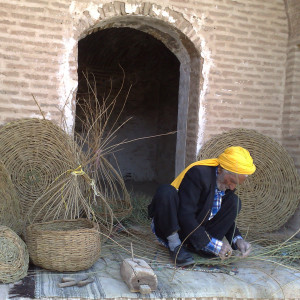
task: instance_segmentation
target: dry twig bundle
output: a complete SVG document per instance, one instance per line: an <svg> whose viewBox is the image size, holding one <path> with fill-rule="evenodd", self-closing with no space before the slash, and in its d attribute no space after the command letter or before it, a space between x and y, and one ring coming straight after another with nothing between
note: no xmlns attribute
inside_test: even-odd
<svg viewBox="0 0 300 300"><path fill-rule="evenodd" d="M114 158L113 154L124 141L120 143L113 143L119 129L125 123L118 124L120 116L126 102L125 98L124 104L116 118L112 120L112 115L117 103L118 97L122 90L123 84L117 94L111 100L109 96L105 99L98 99L96 84L93 87L88 80L88 75L86 75L87 87L88 88L87 99L79 99L77 106L79 111L77 115L77 123L80 128L75 136L76 140L85 153L86 159L86 164L87 172L95 182L103 196L113 211L115 217L121 219L129 215L132 209L129 194L127 190L123 179L118 168L113 166L107 157ZM103 203L99 202L94 207L95 213L100 218L105 217ZM116 161L113 162L117 165Z"/></svg>
<svg viewBox="0 0 300 300"><path fill-rule="evenodd" d="M0 226L0 282L5 283L12 283L24 278L27 274L29 262L29 257L26 245L20 237L13 231L9 228L5 226Z"/></svg>
<svg viewBox="0 0 300 300"><path fill-rule="evenodd" d="M114 218L112 210L102 193L98 189L95 183L83 170L81 166L73 170L69 170L61 175L52 183L50 185L44 194L35 201L28 213L29 220L33 223L36 223L38 219L44 222L59 219L73 219L78 218L84 215L88 218L98 222L105 233L109 235L112 229ZM101 217L95 213L95 205L98 204L97 209L101 208Z"/></svg>

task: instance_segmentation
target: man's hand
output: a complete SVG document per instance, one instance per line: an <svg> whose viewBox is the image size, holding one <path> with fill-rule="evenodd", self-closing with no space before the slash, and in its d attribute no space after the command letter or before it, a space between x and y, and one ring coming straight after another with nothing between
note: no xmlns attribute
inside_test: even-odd
<svg viewBox="0 0 300 300"><path fill-rule="evenodd" d="M252 247L251 244L242 239L238 239L236 242L236 245L239 250L240 250L242 258L243 257L247 257L250 253L252 251Z"/></svg>
<svg viewBox="0 0 300 300"><path fill-rule="evenodd" d="M223 260L229 258L232 254L232 249L228 242L224 241L221 249L219 253L220 258Z"/></svg>

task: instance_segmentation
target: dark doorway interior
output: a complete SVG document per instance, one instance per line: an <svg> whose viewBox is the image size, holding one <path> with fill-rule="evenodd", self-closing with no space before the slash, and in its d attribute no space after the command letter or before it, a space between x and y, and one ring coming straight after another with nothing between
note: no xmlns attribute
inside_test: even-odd
<svg viewBox="0 0 300 300"><path fill-rule="evenodd" d="M121 111L121 116L115 125L120 127L111 143L115 144L121 141L162 134L177 130L179 75L180 63L174 54L160 41L151 35L138 30L125 27L104 29L93 33L78 42L78 84L77 100L79 104L85 101L93 101L94 97L88 88L86 78L83 74L88 74L87 78L92 86L96 86L98 101L105 101L109 103L117 97L116 105L110 118L110 123L114 123ZM154 138L144 139L121 145L118 151L114 153L121 173L129 189L152 194L159 183L170 183L174 177L175 172L176 134L172 134ZM80 133L81 129L80 117L81 111L77 104L75 130ZM108 158L115 165L113 156L111 153ZM129 118L131 118L126 124L122 123Z"/></svg>

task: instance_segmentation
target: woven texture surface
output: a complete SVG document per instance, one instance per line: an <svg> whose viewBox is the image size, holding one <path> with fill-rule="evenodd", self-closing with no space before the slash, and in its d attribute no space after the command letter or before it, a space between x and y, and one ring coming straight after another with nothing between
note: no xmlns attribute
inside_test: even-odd
<svg viewBox="0 0 300 300"><path fill-rule="evenodd" d="M101 250L101 246L100 235L97 224L87 219L77 219L75 220L59 220L48 222L29 225L26 229L26 241L30 257L33 263L36 265L46 269L63 272L66 271L78 271L90 268L97 260L100 256Z"/></svg>
<svg viewBox="0 0 300 300"><path fill-rule="evenodd" d="M37 119L22 119L7 124L0 129L0 155L1 159L11 176L11 179L16 189L17 195L20 202L22 214L25 216L32 207L33 203L46 191L50 184L65 172L70 169L77 168L80 162L75 144L71 138L59 127L50 121ZM40 201L35 208L36 210L43 206L43 201Z"/></svg>
<svg viewBox="0 0 300 300"><path fill-rule="evenodd" d="M0 282L5 283L12 283L24 278L27 274L29 262L29 257L26 245L20 237L16 233L6 226L0 226Z"/></svg>
<svg viewBox="0 0 300 300"><path fill-rule="evenodd" d="M300 194L300 179L291 157L283 147L272 139L253 130L239 129L234 129L216 136L210 140L201 148L198 159L200 160L209 158L218 157L227 147L234 146L241 146L247 149L252 156L257 169L253 175L249 176L243 185L237 187L236 193L242 201L242 209L239 215L237 222L240 229L245 232L270 232L282 227L294 213L299 204Z"/></svg>
<svg viewBox="0 0 300 300"><path fill-rule="evenodd" d="M9 227L18 234L20 234L23 228L23 224L21 215L20 206L19 200L18 200L15 188L11 180L10 176L5 167L3 163L0 162L0 225L3 225Z"/></svg>

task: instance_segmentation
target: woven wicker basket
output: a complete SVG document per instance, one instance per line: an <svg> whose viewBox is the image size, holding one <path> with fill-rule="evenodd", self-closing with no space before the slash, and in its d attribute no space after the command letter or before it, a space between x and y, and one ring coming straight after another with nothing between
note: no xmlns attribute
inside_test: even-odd
<svg viewBox="0 0 300 300"><path fill-rule="evenodd" d="M101 248L100 235L97 224L87 219L77 219L73 220L59 220L48 222L29 225L26 229L26 241L31 259L34 264L43 268L51 270L63 272L66 271L78 271L88 269L97 261L100 256Z"/></svg>
<svg viewBox="0 0 300 300"><path fill-rule="evenodd" d="M9 228L5 226L0 226L0 282L5 283L12 283L24 278L27 274L29 262L29 257L26 245L23 241L14 231Z"/></svg>

